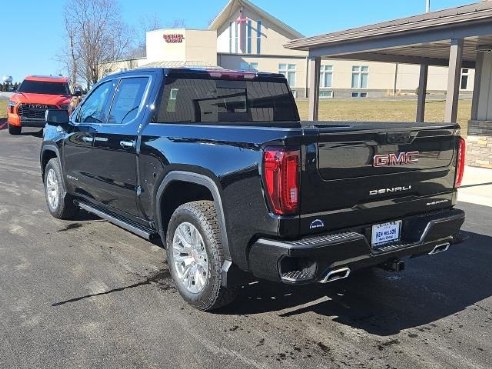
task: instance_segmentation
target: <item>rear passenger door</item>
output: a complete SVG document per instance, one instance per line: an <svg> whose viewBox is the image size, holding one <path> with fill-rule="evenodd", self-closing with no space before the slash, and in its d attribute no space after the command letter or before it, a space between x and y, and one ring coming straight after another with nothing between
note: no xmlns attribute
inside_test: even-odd
<svg viewBox="0 0 492 369"><path fill-rule="evenodd" d="M122 78L117 82L113 98L110 105L107 122L95 126L93 158L98 164L94 174L98 180L99 185L96 191L97 201L109 210L124 217L141 218L142 214L137 203L137 193L139 189L137 171L137 145L138 133L145 107L145 101L150 85L151 76L142 75Z"/></svg>

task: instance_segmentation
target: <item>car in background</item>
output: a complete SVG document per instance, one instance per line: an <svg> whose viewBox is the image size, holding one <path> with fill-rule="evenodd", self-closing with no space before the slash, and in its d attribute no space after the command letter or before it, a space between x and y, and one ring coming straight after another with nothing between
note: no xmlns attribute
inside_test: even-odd
<svg viewBox="0 0 492 369"><path fill-rule="evenodd" d="M45 111L49 109L68 109L72 96L69 85L68 78L64 77L40 76L27 76L17 90L10 98L7 109L9 133L13 135L17 135L21 133L23 127L44 127L45 123Z"/></svg>

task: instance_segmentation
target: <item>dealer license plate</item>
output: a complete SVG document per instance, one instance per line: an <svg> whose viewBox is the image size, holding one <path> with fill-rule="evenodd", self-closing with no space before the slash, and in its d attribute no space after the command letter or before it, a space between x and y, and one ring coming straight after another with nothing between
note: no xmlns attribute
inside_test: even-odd
<svg viewBox="0 0 492 369"><path fill-rule="evenodd" d="M372 247L377 247L393 243L397 243L400 239L401 226L402 222L400 221L390 222L381 224L373 225L372 228L372 239L371 241Z"/></svg>

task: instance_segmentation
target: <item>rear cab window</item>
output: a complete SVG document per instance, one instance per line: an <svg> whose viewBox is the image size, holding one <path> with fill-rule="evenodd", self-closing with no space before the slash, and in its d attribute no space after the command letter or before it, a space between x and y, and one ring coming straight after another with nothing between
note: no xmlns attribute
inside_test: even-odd
<svg viewBox="0 0 492 369"><path fill-rule="evenodd" d="M167 76L155 119L155 121L165 123L191 123L252 122L290 122L299 120L296 104L285 80L278 78L256 78L252 80L234 80L216 79L203 75L192 76L188 75L186 77L178 76Z"/></svg>

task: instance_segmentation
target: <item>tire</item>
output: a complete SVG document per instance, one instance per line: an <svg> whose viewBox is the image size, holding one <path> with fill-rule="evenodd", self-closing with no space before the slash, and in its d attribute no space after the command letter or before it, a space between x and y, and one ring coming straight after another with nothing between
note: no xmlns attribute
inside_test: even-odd
<svg viewBox="0 0 492 369"><path fill-rule="evenodd" d="M224 262L224 254L221 239L220 229L214 204L212 201L198 201L184 204L177 208L173 214L169 223L166 240L168 265L173 279L179 292L185 301L199 310L210 311L224 306L232 302L238 294L239 288L227 288L222 285L222 266Z"/></svg>
<svg viewBox="0 0 492 369"><path fill-rule="evenodd" d="M49 160L45 168L44 175L45 198L50 214L54 217L59 219L70 220L74 218L79 209L73 202L73 198L67 193L65 188L60 165L57 157Z"/></svg>
<svg viewBox="0 0 492 369"><path fill-rule="evenodd" d="M20 135L23 127L13 126L9 124L8 126L9 132L9 134L14 135Z"/></svg>

